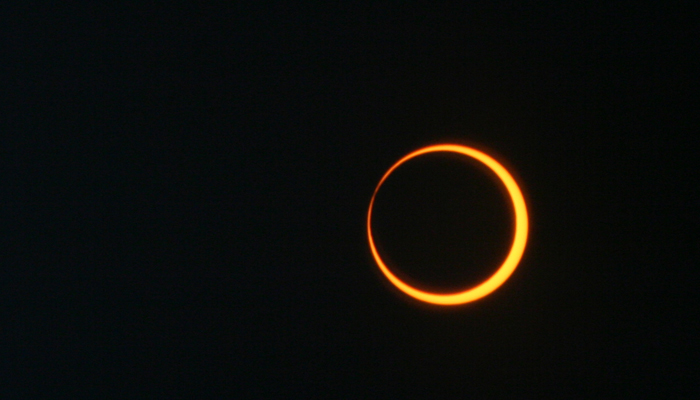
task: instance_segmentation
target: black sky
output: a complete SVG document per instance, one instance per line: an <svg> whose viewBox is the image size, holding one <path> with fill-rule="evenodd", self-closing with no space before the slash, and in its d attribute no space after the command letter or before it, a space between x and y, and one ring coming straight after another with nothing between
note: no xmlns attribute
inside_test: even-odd
<svg viewBox="0 0 700 400"><path fill-rule="evenodd" d="M550 397L605 398L641 396L682 399L697 392L696 232L696 123L690 116L697 111L696 15L683 7L538 5L513 2L435 6L390 2L356 5L266 2L91 4L47 6L2 4L0 208L2 228L0 398L52 398L453 398ZM376 183L393 163L413 149L443 142L472 144L503 162L521 183L531 217L530 239L520 267L498 291L476 302L447 309L420 304L393 290L375 267L366 241L365 214ZM384 194L384 215L377 221L388 253L410 276L435 286L478 281L502 251L504 232L491 222L512 223L500 190L476 166L438 158L418 161L398 174ZM447 251L464 239L469 256ZM470 263L467 273L449 266ZM476 211L459 213L462 201ZM427 260L440 257L433 270Z"/></svg>

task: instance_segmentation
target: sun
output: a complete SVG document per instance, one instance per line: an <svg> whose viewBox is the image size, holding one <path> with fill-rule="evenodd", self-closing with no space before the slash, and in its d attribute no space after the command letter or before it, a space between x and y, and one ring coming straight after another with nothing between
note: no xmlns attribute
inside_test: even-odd
<svg viewBox="0 0 700 400"><path fill-rule="evenodd" d="M370 202L367 217L367 231L370 249L378 266L386 278L401 291L418 300L439 305L458 305L473 301L488 295L502 285L511 275L519 264L525 249L528 235L528 215L526 205L521 190L507 169L491 157L480 151L466 146L453 144L440 144L422 148L412 152L399 160L384 174L375 189ZM411 159L426 154L436 152L452 152L476 159L492 170L504 184L512 201L515 217L515 229L513 241L510 251L503 263L495 273L486 280L475 287L460 292L444 294L427 292L408 285L393 274L380 257L374 243L371 226L372 211L376 195L384 182L393 171L401 165Z"/></svg>

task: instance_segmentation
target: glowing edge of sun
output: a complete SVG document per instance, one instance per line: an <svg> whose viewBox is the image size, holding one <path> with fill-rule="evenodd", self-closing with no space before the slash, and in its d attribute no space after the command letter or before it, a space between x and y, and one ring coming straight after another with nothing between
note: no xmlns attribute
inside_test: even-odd
<svg viewBox="0 0 700 400"><path fill-rule="evenodd" d="M408 295L425 302L441 305L458 305L473 301L488 295L502 285L514 271L522 257L526 244L528 233L528 218L526 206L521 190L509 172L499 163L489 156L477 150L462 145L446 144L423 147L407 155L394 164L383 176L377 186L370 201L367 219L367 229L370 248L374 258L383 274L400 290ZM395 276L384 263L379 255L374 243L371 228L371 219L373 204L377 193L383 183L394 170L407 161L415 157L431 152L453 152L471 157L481 162L494 171L504 184L512 200L515 213L515 230L513 243L510 251L504 262L492 276L477 286L461 292L446 294L431 293L420 290L405 283Z"/></svg>

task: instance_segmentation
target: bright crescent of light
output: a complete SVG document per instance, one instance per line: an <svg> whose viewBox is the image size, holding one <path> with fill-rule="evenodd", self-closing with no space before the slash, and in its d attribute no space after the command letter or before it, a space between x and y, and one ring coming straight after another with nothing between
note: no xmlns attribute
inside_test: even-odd
<svg viewBox="0 0 700 400"><path fill-rule="evenodd" d="M465 146L452 144L442 144L421 148L407 155L394 164L384 175L379 182L374 192L370 202L367 218L367 229L370 248L374 258L383 274L399 289L405 293L421 301L441 305L456 305L474 301L491 293L504 283L516 268L523 254L526 244L528 233L528 217L525 202L521 191L514 179L506 169L491 157L477 150ZM374 243L371 227L371 220L373 205L376 195L383 183L392 172L402 164L415 157L431 152L453 152L471 157L481 162L494 171L504 184L512 200L515 213L515 234L510 252L501 266L491 277L477 286L461 292L445 294L426 292L415 288L405 283L395 276L384 263L379 255Z"/></svg>

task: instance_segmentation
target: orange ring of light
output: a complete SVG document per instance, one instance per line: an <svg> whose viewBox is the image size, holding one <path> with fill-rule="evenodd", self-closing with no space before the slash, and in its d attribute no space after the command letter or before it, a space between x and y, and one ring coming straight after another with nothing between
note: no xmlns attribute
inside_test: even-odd
<svg viewBox="0 0 700 400"><path fill-rule="evenodd" d="M516 268L523 254L526 244L528 232L528 219L526 205L521 191L514 179L502 165L489 156L477 150L462 145L446 144L423 147L405 156L397 162L386 172L377 185L370 202L367 219L367 230L371 252L380 269L390 282L403 292L421 301L441 305L456 305L474 301L491 293L504 283ZM384 263L379 255L374 243L371 228L371 219L373 204L378 191L383 183L392 172L402 164L415 157L431 152L453 152L471 157L481 162L494 171L504 184L512 200L515 213L515 231L513 243L510 251L504 262L492 276L477 286L461 292L446 294L432 293L420 290L409 285L397 278Z"/></svg>

